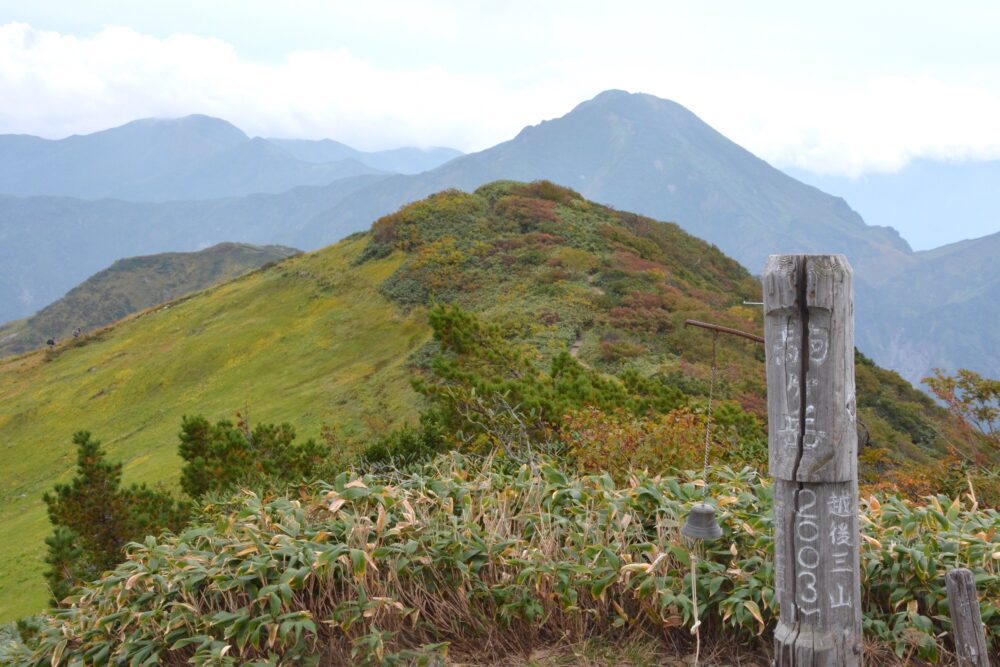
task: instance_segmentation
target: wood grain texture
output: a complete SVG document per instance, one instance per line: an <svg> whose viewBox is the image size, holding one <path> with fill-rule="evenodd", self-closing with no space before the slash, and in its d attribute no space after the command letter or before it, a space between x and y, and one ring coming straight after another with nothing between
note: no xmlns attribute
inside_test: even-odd
<svg viewBox="0 0 1000 667"><path fill-rule="evenodd" d="M803 382L805 389L805 407L802 452L797 474L798 481L823 482L841 482L857 479L857 446L853 319L853 274L847 259L843 255L805 256L806 292L806 311L803 350L807 365Z"/></svg>
<svg viewBox="0 0 1000 667"><path fill-rule="evenodd" d="M958 660L959 667L990 667L985 636L977 593L972 572L968 569L960 568L949 571L946 576L946 586L952 625L952 634Z"/></svg>
<svg viewBox="0 0 1000 667"><path fill-rule="evenodd" d="M802 401L800 392L802 328L802 292L799 288L805 264L800 255L777 255L769 258L764 271L765 344L769 440L769 464L771 476L781 479L794 479L801 436L800 414Z"/></svg>
<svg viewBox="0 0 1000 667"><path fill-rule="evenodd" d="M770 257L764 272L765 343L767 362L769 437L774 446L769 449L770 470L773 477L808 482L847 482L857 477L856 403L854 382L853 277L851 267L844 256L782 255Z"/></svg>
<svg viewBox="0 0 1000 667"><path fill-rule="evenodd" d="M859 532L856 482L805 483L775 479L774 495L775 519L775 592L780 605L779 629L774 636L778 654L799 657L792 661L777 661L777 665L859 665L861 652L861 602ZM813 657L803 662L804 650Z"/></svg>
<svg viewBox="0 0 1000 667"><path fill-rule="evenodd" d="M775 559L775 591L781 611L775 635L776 665L783 667L854 666L861 664L862 644L857 475L857 444L854 390L853 291L851 267L842 255L772 255L764 269L765 341L767 364L770 474L775 478L774 501Z"/></svg>

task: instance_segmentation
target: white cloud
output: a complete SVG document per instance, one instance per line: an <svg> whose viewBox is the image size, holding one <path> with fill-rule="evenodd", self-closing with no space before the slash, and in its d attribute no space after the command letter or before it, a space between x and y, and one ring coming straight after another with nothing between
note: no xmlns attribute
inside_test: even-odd
<svg viewBox="0 0 1000 667"><path fill-rule="evenodd" d="M869 172L895 172L917 157L950 160L979 160L1000 158L1000 126L995 119L1000 117L1000 97L985 90L923 77L875 76L856 88L829 89L816 86L790 91L781 89L771 90L763 83L757 84L758 95L772 99L777 103L767 105L750 103L727 109L720 103L720 126L730 127L730 136L777 164L795 166L819 173L859 176Z"/></svg>
<svg viewBox="0 0 1000 667"><path fill-rule="evenodd" d="M611 29L599 48L591 48L601 26L567 23L533 59L517 50L545 37L543 22L527 23L522 34L507 39L510 53L488 54L500 64L486 67L484 54L470 54L464 65L461 52L450 60L416 59L405 65L377 63L345 48L291 52L280 59L263 62L249 59L224 40L193 35L150 36L125 27L109 27L85 38L10 22L0 28L0 131L56 137L99 130L141 117L204 113L225 118L251 134L270 136L331 137L366 149L406 145L449 145L472 151L511 137L525 125L558 116L602 89L615 87L652 93L681 102L729 137L778 166L792 165L819 172L858 175L867 171L895 171L913 158L1000 159L1000 93L978 84L922 74L865 72L821 77L813 64L780 70L768 65L786 57L761 45L761 61L738 66L739 45L727 59L718 56L719 35L710 57L698 52L697 39L675 26L673 40L656 41L656 23L651 21L627 35ZM460 18L449 12L426 15L417 13L405 20L426 24L422 39L469 39ZM504 67L505 56L517 62Z"/></svg>
<svg viewBox="0 0 1000 667"><path fill-rule="evenodd" d="M292 52L279 64L261 64L240 58L231 46L217 39L186 35L157 38L120 27L107 28L91 38L80 38L32 28L24 24L0 25L0 98L6 101L0 108L0 132L20 132L55 137L98 130L141 117L203 113L223 117L251 134L278 136L331 137L368 148L410 144L476 147L501 139L537 118L536 114L552 96L548 90L527 88L508 90L487 80L476 80L435 67L382 69L344 50Z"/></svg>

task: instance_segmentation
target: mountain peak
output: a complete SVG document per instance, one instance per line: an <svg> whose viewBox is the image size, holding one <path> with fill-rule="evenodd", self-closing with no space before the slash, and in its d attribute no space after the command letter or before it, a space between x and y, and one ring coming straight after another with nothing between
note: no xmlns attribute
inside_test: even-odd
<svg viewBox="0 0 1000 667"><path fill-rule="evenodd" d="M594 97L579 104L564 116L524 128L515 139L534 138L538 130L545 128L551 131L556 126L575 128L574 132L581 138L589 133L597 131L603 133L610 130L619 140L624 140L626 135L633 135L641 129L652 132L660 139L663 135L684 136L699 136L713 140L725 139L695 114L677 102L641 92L634 93L618 89L611 89L602 92Z"/></svg>
<svg viewBox="0 0 1000 667"><path fill-rule="evenodd" d="M95 134L127 134L140 133L145 134L198 136L228 147L249 140L248 135L231 123L222 119L202 114L193 114L185 116L170 118L151 117L137 120Z"/></svg>
<svg viewBox="0 0 1000 667"><path fill-rule="evenodd" d="M588 102L594 102L626 99L635 95L642 95L642 93L634 93L621 89L608 89L598 94Z"/></svg>
<svg viewBox="0 0 1000 667"><path fill-rule="evenodd" d="M661 98L651 94L639 92L633 93L618 89L609 89L578 105L573 111L588 107L605 108L612 108L618 111L649 111L658 113L671 112L693 118L698 118L695 114L682 105L669 99Z"/></svg>

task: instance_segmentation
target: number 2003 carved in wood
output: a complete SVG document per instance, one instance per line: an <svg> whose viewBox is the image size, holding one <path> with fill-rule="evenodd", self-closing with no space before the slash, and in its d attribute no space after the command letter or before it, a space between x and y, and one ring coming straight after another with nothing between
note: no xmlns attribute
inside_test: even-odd
<svg viewBox="0 0 1000 667"><path fill-rule="evenodd" d="M765 339L767 363L770 474L775 478L774 503L776 596L780 605L780 621L775 633L776 664L780 666L860 665L861 653L860 575L857 488L857 448L854 370L852 269L843 255L778 255L770 257L764 271Z"/></svg>

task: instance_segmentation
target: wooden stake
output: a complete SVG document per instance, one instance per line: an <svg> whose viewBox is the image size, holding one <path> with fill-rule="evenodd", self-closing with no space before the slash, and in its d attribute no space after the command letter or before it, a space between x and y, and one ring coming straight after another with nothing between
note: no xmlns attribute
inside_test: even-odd
<svg viewBox="0 0 1000 667"><path fill-rule="evenodd" d="M862 644L857 475L857 443L854 383L853 302L852 269L843 255L771 255L764 270L765 339L767 366L770 474L775 478L774 509L776 594L780 607L780 621L774 635L777 667L859 666L861 662Z"/></svg>
<svg viewBox="0 0 1000 667"><path fill-rule="evenodd" d="M949 571L946 575L946 585L952 625L952 634L960 667L990 667L984 631L977 593L972 572L968 569L960 568Z"/></svg>

